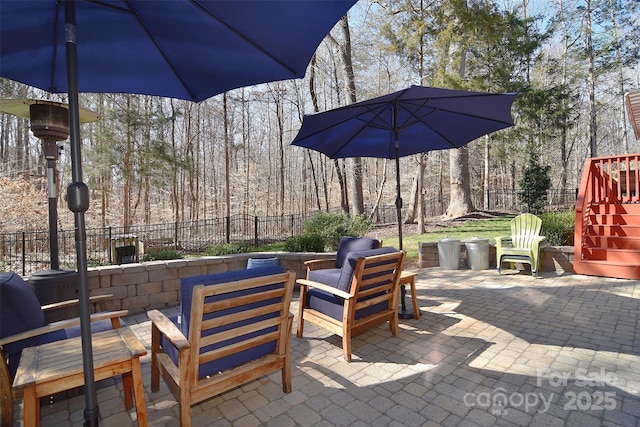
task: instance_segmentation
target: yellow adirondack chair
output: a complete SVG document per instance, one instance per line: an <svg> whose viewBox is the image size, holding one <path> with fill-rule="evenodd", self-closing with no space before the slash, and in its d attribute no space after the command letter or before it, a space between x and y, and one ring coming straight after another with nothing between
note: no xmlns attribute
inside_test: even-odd
<svg viewBox="0 0 640 427"><path fill-rule="evenodd" d="M532 276L537 276L540 266L540 260L539 251L545 240L545 236L540 236L542 225L542 220L538 217L530 213L526 213L517 216L511 220L511 236L500 236L495 238L496 242L496 250L497 268L499 273L504 262L510 262L512 269L515 262L526 263L531 264Z"/></svg>

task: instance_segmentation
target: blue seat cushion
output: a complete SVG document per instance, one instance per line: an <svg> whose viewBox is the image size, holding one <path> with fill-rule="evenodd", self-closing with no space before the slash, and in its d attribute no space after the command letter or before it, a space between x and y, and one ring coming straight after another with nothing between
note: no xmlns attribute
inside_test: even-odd
<svg viewBox="0 0 640 427"><path fill-rule="evenodd" d="M377 248L380 244L379 240L371 238L360 238L348 236L344 236L340 240L336 256L336 268L342 268L345 260L348 253L354 251L359 251Z"/></svg>
<svg viewBox="0 0 640 427"><path fill-rule="evenodd" d="M276 266L267 266L202 276L191 277L182 279L181 284L181 313L179 319L176 315L172 320L188 339L189 336L189 325L193 287L200 284L205 285L213 285L268 275L279 274L285 271L282 267ZM276 347L276 340L220 359L200 365L199 372L200 378L234 368L255 359L274 352ZM274 303L274 300L267 300L239 307L231 308L207 315L204 319L223 316L243 310L250 310L262 306ZM207 352L259 334L259 332L221 342L202 348L200 352ZM165 340L160 343L177 366L178 360L178 354L176 349ZM274 313L256 317L234 324L234 327L267 319L278 315ZM206 335L217 333L230 329L230 324L206 331ZM225 295L207 297L206 302L229 298ZM252 293L253 289L235 292L234 296ZM274 284L269 286L275 289L279 288L283 284ZM268 330L272 331L278 330L274 327Z"/></svg>
<svg viewBox="0 0 640 427"><path fill-rule="evenodd" d="M344 299L319 289L310 288L307 293L306 307L323 313L339 321L343 320L344 305L345 301ZM384 310L388 308L388 303L384 302L359 310L357 310L355 314L355 319L357 320Z"/></svg>

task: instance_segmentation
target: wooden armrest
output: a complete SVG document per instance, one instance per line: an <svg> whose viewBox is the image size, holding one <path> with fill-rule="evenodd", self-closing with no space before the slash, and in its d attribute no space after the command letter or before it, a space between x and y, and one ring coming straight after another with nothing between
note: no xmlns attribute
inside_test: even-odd
<svg viewBox="0 0 640 427"><path fill-rule="evenodd" d="M158 310L152 310L146 313L152 323L152 327L160 331L179 351L185 348L189 348L190 344L188 340L171 320L164 314Z"/></svg>
<svg viewBox="0 0 640 427"><path fill-rule="evenodd" d="M327 258L325 259L319 259L309 260L304 262L308 270L313 270L329 268L335 268L335 264L336 260L335 258Z"/></svg>
<svg viewBox="0 0 640 427"><path fill-rule="evenodd" d="M304 286L316 288L332 294L340 297L344 299L349 299L353 298L353 295L329 285L318 282L311 281L306 279L299 279L295 282L302 286Z"/></svg>
<svg viewBox="0 0 640 427"><path fill-rule="evenodd" d="M42 311L48 311L67 307L79 305L79 299L73 299L49 304L41 306ZM113 298L113 296L109 294L105 295L98 295L89 297L89 302L95 304L99 304L101 309L105 310L103 302Z"/></svg>
<svg viewBox="0 0 640 427"><path fill-rule="evenodd" d="M51 332L68 328L80 325L80 318L73 318L50 323L50 324L18 334L0 339L0 346L10 343L15 342L45 334ZM90 321L93 322L111 319L112 321L117 320L119 328L119 318L127 315L129 310L121 310L119 311L103 312L90 315Z"/></svg>

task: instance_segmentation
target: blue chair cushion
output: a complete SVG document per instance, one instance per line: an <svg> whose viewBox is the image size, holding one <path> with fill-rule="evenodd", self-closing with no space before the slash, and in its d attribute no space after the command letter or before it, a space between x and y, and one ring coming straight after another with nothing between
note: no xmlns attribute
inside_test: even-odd
<svg viewBox="0 0 640 427"><path fill-rule="evenodd" d="M253 268L279 266L279 259L276 257L271 257L269 258L249 258L247 264L247 269L251 269Z"/></svg>
<svg viewBox="0 0 640 427"><path fill-rule="evenodd" d="M6 337L44 326L44 314L38 300L30 286L18 275L14 273L0 273L0 337ZM55 331L17 342L8 344L3 347L5 353L9 360L9 371L12 379L15 375L23 348L30 347L74 337L80 336L80 326ZM111 329L112 325L110 319L92 323L91 328L93 333L105 330Z"/></svg>
<svg viewBox="0 0 640 427"><path fill-rule="evenodd" d="M379 240L371 238L361 238L346 236L341 238L336 256L336 268L342 268L345 260L348 253L354 251L359 251L378 248L380 243Z"/></svg>
<svg viewBox="0 0 640 427"><path fill-rule="evenodd" d="M191 306L191 300L193 287L200 284L205 285L212 285L268 275L284 273L284 268L277 266L261 267L202 276L191 277L182 279L181 284L181 310L180 317L176 316L171 319L188 339L189 336L189 326ZM200 365L199 374L200 378L228 370L275 351L276 342L272 341L250 349L210 362ZM246 306L233 308L210 314L204 318L221 317L238 311L260 307L275 302L270 300L251 304ZM161 344L166 352L177 365L178 362L178 351L163 337ZM201 349L201 353L237 342L240 338L235 338L224 342L214 344ZM256 316L257 317L239 323L239 325L260 321L274 316L275 314ZM207 331L206 335L222 332L229 329L229 324ZM207 302L228 298L224 295L207 297ZM249 294L254 290L239 291L234 295ZM277 288L282 285L274 284L273 289ZM271 330L277 330L274 326Z"/></svg>
<svg viewBox="0 0 640 427"><path fill-rule="evenodd" d="M21 276L12 272L0 273L0 337L7 337L43 326L45 321L44 314L41 308L41 305L29 284L24 281Z"/></svg>
<svg viewBox="0 0 640 427"><path fill-rule="evenodd" d="M392 247L384 247L382 248L350 252L346 257L345 262L341 270L339 270L340 274L338 281L333 284L322 281L322 279L329 279L329 275L325 273L333 269L321 270L316 270L319 280L311 279L311 271L309 274L310 279L312 280L331 285L346 292L349 292L356 264L359 258L395 252L398 251ZM306 306L310 308L321 312L341 322L344 310L344 299L327 292L318 289L308 288ZM358 310L355 314L355 320L360 319L378 312L387 309L387 303L383 302L370 307ZM372 295L367 298L375 297L377 295Z"/></svg>
<svg viewBox="0 0 640 427"><path fill-rule="evenodd" d="M349 252L345 258L345 261L340 274L339 280L335 286L342 291L349 292L356 265L359 258L395 252L398 251L392 247L384 247L382 248L354 251Z"/></svg>
<svg viewBox="0 0 640 427"><path fill-rule="evenodd" d="M332 286L336 286L340 277L341 269L337 268L333 268L331 269L324 269L312 270L308 272L308 279L312 281L321 283L326 284Z"/></svg>
<svg viewBox="0 0 640 427"><path fill-rule="evenodd" d="M343 317L345 299L342 298L318 289L310 288L307 292L307 307L323 313L339 321L342 321ZM388 303L384 302L359 310L357 310L355 314L355 319L357 320L381 311L387 309Z"/></svg>

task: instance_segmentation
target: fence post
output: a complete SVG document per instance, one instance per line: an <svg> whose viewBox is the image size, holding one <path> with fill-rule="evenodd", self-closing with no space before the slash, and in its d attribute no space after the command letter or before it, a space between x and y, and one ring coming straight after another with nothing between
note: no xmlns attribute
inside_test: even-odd
<svg viewBox="0 0 640 427"><path fill-rule="evenodd" d="M108 230L107 250L108 256L108 262L111 266L113 260L112 259L112 227L108 225L107 231Z"/></svg>
<svg viewBox="0 0 640 427"><path fill-rule="evenodd" d="M25 232L23 230L22 235L22 275L25 276L26 272L26 255L25 244L26 240L25 236Z"/></svg>
<svg viewBox="0 0 640 427"><path fill-rule="evenodd" d="M258 246L258 216L254 216L254 237L255 235L254 244L256 246Z"/></svg>
<svg viewBox="0 0 640 427"><path fill-rule="evenodd" d="M174 246L173 250L176 251L178 250L178 245L179 229L179 225L178 221L175 221L174 226Z"/></svg>
<svg viewBox="0 0 640 427"><path fill-rule="evenodd" d="M225 218L226 222L226 243L230 243L230 216L226 216Z"/></svg>

